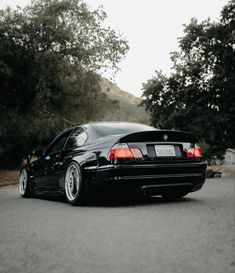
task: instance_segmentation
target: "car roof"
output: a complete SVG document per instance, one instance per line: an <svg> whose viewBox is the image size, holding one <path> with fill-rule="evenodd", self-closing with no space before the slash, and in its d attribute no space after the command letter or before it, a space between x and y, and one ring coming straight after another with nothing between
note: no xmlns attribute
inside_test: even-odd
<svg viewBox="0 0 235 273"><path fill-rule="evenodd" d="M90 126L96 125L94 126L104 125L108 125L106 126L111 125L109 126L116 125L123 125L121 124L126 125L130 124L137 125L146 125L144 124L143 124L135 122L131 122L117 121L102 121L98 122L93 122L81 125L79 126L88 126L92 125Z"/></svg>
<svg viewBox="0 0 235 273"><path fill-rule="evenodd" d="M93 122L82 124L68 128L63 131L63 133L67 131L68 130L74 129L80 127L81 127L87 131L88 135L92 138L96 138L101 137L104 135L102 131L99 127L103 127L103 126L112 128L113 127L115 128L117 125L120 129L120 127L124 127L124 128L144 126L157 130L157 129L151 126L139 123L133 122L115 121L101 121L97 122Z"/></svg>

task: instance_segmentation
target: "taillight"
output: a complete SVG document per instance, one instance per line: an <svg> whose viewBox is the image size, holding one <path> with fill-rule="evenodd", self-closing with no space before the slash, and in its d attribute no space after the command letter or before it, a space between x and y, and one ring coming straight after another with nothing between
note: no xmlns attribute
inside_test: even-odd
<svg viewBox="0 0 235 273"><path fill-rule="evenodd" d="M198 158L202 157L202 149L199 147L195 147L197 148L189 148L187 151L187 157L190 158Z"/></svg>
<svg viewBox="0 0 235 273"><path fill-rule="evenodd" d="M129 148L127 144L125 143L119 143L114 146L113 146L108 155L108 156L110 160L117 159L129 159L133 158L138 159L142 159L143 157L143 155L139 148Z"/></svg>

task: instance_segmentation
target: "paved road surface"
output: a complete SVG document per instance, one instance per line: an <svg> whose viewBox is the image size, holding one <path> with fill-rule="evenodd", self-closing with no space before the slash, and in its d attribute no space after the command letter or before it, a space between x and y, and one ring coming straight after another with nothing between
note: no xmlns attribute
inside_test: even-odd
<svg viewBox="0 0 235 273"><path fill-rule="evenodd" d="M17 186L0 188L0 272L8 273L13 272L35 273L39 272L48 273L59 272L74 273L130 273L196 273L235 273L235 267L235 226L234 222L235 214L234 179L209 179L201 191L190 194L184 199L174 202L163 202L160 198L156 198L147 203L107 205L98 204L88 207L72 207L64 202L45 199L23 199L19 197Z"/></svg>

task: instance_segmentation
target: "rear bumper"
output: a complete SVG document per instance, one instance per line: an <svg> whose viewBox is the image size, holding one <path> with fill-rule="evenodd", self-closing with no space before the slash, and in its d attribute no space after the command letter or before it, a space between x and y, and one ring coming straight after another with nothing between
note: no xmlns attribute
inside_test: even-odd
<svg viewBox="0 0 235 273"><path fill-rule="evenodd" d="M142 189L151 188L157 192L168 190L183 188L189 192L199 190L203 185L205 181L206 177L206 166L207 166L205 162L199 162L195 163L191 163L161 164L132 165L110 165L98 167L92 170L87 169L87 171L94 171L94 178L91 186L102 188L102 187L109 188L121 188Z"/></svg>

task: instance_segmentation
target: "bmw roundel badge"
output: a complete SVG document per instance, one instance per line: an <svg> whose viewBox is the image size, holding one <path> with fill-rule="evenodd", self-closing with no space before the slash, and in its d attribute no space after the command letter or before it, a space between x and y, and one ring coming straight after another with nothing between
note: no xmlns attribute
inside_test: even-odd
<svg viewBox="0 0 235 273"><path fill-rule="evenodd" d="M166 141L168 140L168 135L164 134L166 135L163 135L163 140Z"/></svg>

